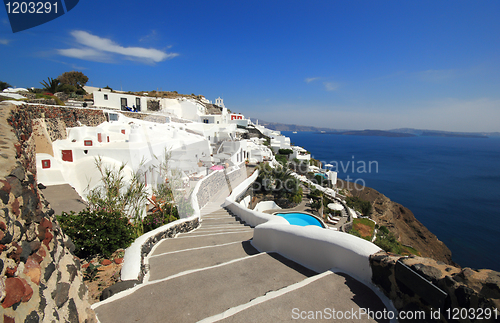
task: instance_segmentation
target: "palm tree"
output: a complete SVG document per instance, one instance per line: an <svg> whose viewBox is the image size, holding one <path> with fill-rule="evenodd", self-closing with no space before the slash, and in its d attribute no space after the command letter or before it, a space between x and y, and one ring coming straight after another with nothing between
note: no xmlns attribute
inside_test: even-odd
<svg viewBox="0 0 500 323"><path fill-rule="evenodd" d="M48 92L54 94L57 92L57 88L60 82L57 78L55 79L53 79L49 77L48 79L48 83L47 81L40 82L44 87L44 89L43 90Z"/></svg>

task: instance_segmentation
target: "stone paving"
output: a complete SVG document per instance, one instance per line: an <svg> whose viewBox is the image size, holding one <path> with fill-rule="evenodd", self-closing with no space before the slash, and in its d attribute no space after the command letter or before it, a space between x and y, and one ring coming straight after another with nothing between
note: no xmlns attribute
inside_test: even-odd
<svg viewBox="0 0 500 323"><path fill-rule="evenodd" d="M332 309L339 311L357 311L361 308L369 308L373 310L383 310L384 306L380 300L370 289L349 277L331 272L317 273L283 257L275 253L260 253L252 245L253 228L241 222L220 206L225 196L221 196L217 201L210 203L202 209L201 225L196 229L188 233L179 234L175 238L162 240L152 251L146 260L150 270L142 284L95 305L96 314L101 323L115 322L213 322L221 320L225 322L273 322L296 321L297 317L306 315L303 311L322 311L326 320ZM343 322L374 322L365 316L363 320L339 320Z"/></svg>

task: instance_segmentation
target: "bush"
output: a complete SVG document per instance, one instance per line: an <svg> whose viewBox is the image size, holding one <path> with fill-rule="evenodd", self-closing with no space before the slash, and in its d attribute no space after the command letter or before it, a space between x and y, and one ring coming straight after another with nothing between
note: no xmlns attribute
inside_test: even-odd
<svg viewBox="0 0 500 323"><path fill-rule="evenodd" d="M134 228L129 222L128 218L116 211L110 212L103 210L93 211L86 209L76 214L73 211L70 213L63 212L61 216L56 216L59 222L63 231L70 237L75 245L75 255L81 258L85 258L100 255L108 257L115 251L120 248L127 248L136 237Z"/></svg>
<svg viewBox="0 0 500 323"><path fill-rule="evenodd" d="M282 166L286 167L286 166L288 162L287 157L288 156L279 154L275 156L276 161L279 162Z"/></svg>
<svg viewBox="0 0 500 323"><path fill-rule="evenodd" d="M291 149L279 149L278 153L282 155L289 155L293 153L293 150Z"/></svg>
<svg viewBox="0 0 500 323"><path fill-rule="evenodd" d="M402 255L409 255L413 254L419 256L420 256L420 252L413 248L407 246L403 246L396 238L393 233L388 230L386 226L381 226L378 231L376 240L374 242L376 245L387 252L390 252Z"/></svg>
<svg viewBox="0 0 500 323"><path fill-rule="evenodd" d="M65 92L63 93L68 94L76 91L78 89L74 86L69 84L60 84L57 88L57 92Z"/></svg>
<svg viewBox="0 0 500 323"><path fill-rule="evenodd" d="M366 201L364 201L356 197L347 197L345 201L346 201L347 206L362 213L364 215L368 215L371 210L372 207L370 202Z"/></svg>
<svg viewBox="0 0 500 323"><path fill-rule="evenodd" d="M143 220L144 233L148 232L166 224L179 219L177 208L173 205L169 203L165 203L165 204L161 206L161 210L155 212L147 215Z"/></svg>

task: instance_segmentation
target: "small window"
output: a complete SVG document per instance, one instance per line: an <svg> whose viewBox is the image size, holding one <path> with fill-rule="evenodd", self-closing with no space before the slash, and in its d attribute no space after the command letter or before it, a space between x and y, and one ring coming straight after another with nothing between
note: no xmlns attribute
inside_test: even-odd
<svg viewBox="0 0 500 323"><path fill-rule="evenodd" d="M109 116L109 120L112 121L118 121L118 114L114 113L110 113Z"/></svg>
<svg viewBox="0 0 500 323"><path fill-rule="evenodd" d="M84 140L84 146L92 146L93 145L92 140Z"/></svg>
<svg viewBox="0 0 500 323"><path fill-rule="evenodd" d="M45 169L50 168L51 164L51 161L49 160L42 160L42 168Z"/></svg>
<svg viewBox="0 0 500 323"><path fill-rule="evenodd" d="M121 129L121 133L124 134L125 134L125 129Z"/></svg>
<svg viewBox="0 0 500 323"><path fill-rule="evenodd" d="M102 134L100 133L97 134L98 140L98 142L102 142Z"/></svg>
<svg viewBox="0 0 500 323"><path fill-rule="evenodd" d="M106 94L104 94L104 100L108 100L108 95Z"/></svg>
<svg viewBox="0 0 500 323"><path fill-rule="evenodd" d="M88 154L88 150L84 150L84 154Z"/></svg>

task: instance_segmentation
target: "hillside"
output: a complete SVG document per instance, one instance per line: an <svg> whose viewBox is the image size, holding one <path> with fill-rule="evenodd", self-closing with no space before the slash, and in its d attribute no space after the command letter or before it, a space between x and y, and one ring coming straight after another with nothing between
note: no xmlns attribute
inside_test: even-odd
<svg viewBox="0 0 500 323"><path fill-rule="evenodd" d="M350 193L354 196L371 203L372 207L372 211L370 215L380 226L384 225L394 234L403 245L408 245L418 250L423 257L428 257L448 264L458 266L452 260L452 254L446 245L442 242L420 222L418 221L410 210L402 205L391 200L379 192L369 187L359 190L351 189ZM338 187L347 187L346 181L338 180ZM352 183L349 188L353 187Z"/></svg>

